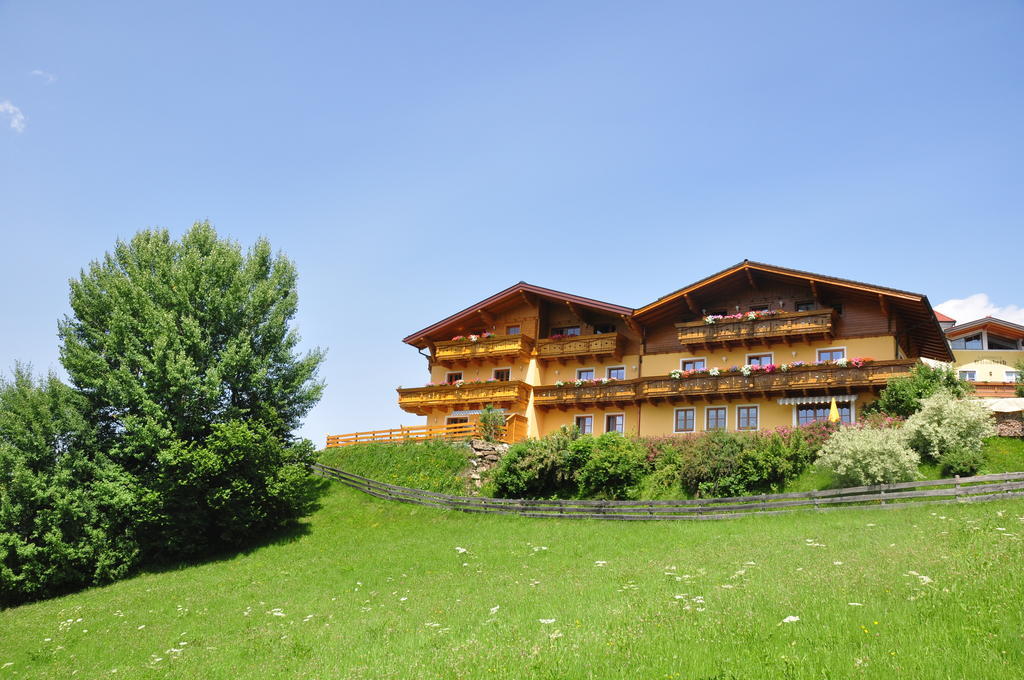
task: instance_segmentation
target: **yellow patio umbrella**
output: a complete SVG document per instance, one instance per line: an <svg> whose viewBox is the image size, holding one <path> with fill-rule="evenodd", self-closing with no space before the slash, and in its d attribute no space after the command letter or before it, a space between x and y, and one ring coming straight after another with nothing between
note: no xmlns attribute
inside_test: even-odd
<svg viewBox="0 0 1024 680"><path fill-rule="evenodd" d="M831 400L830 410L828 418L829 422L839 422L841 419L835 398L833 397Z"/></svg>

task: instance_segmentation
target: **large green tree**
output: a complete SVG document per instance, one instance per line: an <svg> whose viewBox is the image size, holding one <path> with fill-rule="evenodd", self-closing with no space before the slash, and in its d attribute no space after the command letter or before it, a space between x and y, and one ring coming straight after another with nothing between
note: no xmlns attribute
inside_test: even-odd
<svg viewBox="0 0 1024 680"><path fill-rule="evenodd" d="M295 265L284 256L274 254L264 238L244 253L239 243L223 239L205 222L196 224L177 242L164 230L146 230L116 247L70 282L71 314L60 323L61 358L73 384L88 402L102 448L136 480L140 490L137 517L148 555L178 556L207 551L223 544L238 544L285 524L309 509L304 465L313 451L311 443L294 440L292 433L324 389L316 377L322 351L297 352L298 334L290 327L297 305Z"/></svg>
<svg viewBox="0 0 1024 680"><path fill-rule="evenodd" d="M27 367L17 366L11 380L0 379L0 607L122 577L135 565L139 557L132 519L137 495L132 479L98 450L95 430L85 417L86 407L80 395L52 375L36 383Z"/></svg>

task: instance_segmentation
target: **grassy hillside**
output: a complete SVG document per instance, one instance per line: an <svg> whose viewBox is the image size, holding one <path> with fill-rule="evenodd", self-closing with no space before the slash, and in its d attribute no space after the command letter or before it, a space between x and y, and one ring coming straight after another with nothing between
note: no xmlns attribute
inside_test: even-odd
<svg viewBox="0 0 1024 680"><path fill-rule="evenodd" d="M467 491L461 475L467 469L469 449L465 446L439 441L424 441L403 443L370 443L327 449L321 452L319 460L323 464L339 468L351 473L388 483L442 493L463 494Z"/></svg>
<svg viewBox="0 0 1024 680"><path fill-rule="evenodd" d="M0 678L266 678L810 678L1019 678L1024 672L1024 582L1018 568L1024 558L1024 502L1014 501L883 510L850 510L713 522L620 523L546 520L464 514L385 502L335 484L303 531L243 554L192 567L144 575L106 587L0 612Z"/></svg>

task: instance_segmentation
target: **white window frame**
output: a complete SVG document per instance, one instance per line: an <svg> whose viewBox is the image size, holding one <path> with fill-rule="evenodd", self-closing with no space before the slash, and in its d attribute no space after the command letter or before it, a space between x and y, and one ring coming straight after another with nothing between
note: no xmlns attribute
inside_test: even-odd
<svg viewBox="0 0 1024 680"><path fill-rule="evenodd" d="M737 404L733 406L736 414L735 418L736 422L736 426L735 428L737 432L751 432L760 430L760 404ZM754 408L756 412L756 427L752 428L740 428L740 415L739 408Z"/></svg>
<svg viewBox="0 0 1024 680"><path fill-rule="evenodd" d="M457 374L461 377L457 380L464 380L466 374L462 371L449 371L445 373L445 384L453 384L453 382L450 377Z"/></svg>
<svg viewBox="0 0 1024 680"><path fill-rule="evenodd" d="M681 407L673 409L673 433L693 433L698 432L698 425L696 417L696 407ZM678 421L678 417L677 415L679 411L690 411L693 415L693 429L689 430L681 430L677 429Z"/></svg>
<svg viewBox="0 0 1024 680"><path fill-rule="evenodd" d="M626 430L626 425L625 412L606 412L604 415L604 429L605 433L612 432L620 432L624 435ZM622 430L608 430L608 424L607 419L611 416L622 416Z"/></svg>
<svg viewBox="0 0 1024 680"><path fill-rule="evenodd" d="M729 415L729 410L728 406L704 406L704 413L702 431L707 432L715 431L720 429L723 431L728 431ZM721 409L725 411L725 420L724 427L711 429L708 426L708 411L712 409Z"/></svg>
<svg viewBox="0 0 1024 680"><path fill-rule="evenodd" d="M581 434L594 434L594 422L595 418L594 414L576 414L573 418L573 422L574 426L579 427L577 422L579 418L591 418L590 426L591 425L589 433L584 433L581 428Z"/></svg>
<svg viewBox="0 0 1024 680"><path fill-rule="evenodd" d="M816 361L822 361L819 354L823 351L833 351L840 350L844 353L842 358L848 358L847 348L844 346L839 346L835 347L830 347L820 348L816 349Z"/></svg>
<svg viewBox="0 0 1024 680"><path fill-rule="evenodd" d="M680 358L679 369L682 370L688 370L683 368L684 362L691 361L689 362L700 361L704 361L704 370L708 370L708 362L707 357L690 357L688 358Z"/></svg>
<svg viewBox="0 0 1024 680"><path fill-rule="evenodd" d="M513 380L512 379L512 369L511 365L506 367L499 367L493 368L491 378L497 380L495 376L495 372L502 370L507 370L509 373L509 381Z"/></svg>
<svg viewBox="0 0 1024 680"><path fill-rule="evenodd" d="M593 375L589 380L594 380L597 376L596 367L583 367L581 368L577 368L575 372L575 379L580 381L580 371L591 371Z"/></svg>
<svg viewBox="0 0 1024 680"><path fill-rule="evenodd" d="M757 356L764 356L768 355L769 359L768 363L774 364L774 352L753 352L745 354L745 364L750 365L750 358Z"/></svg>
<svg viewBox="0 0 1024 680"><path fill-rule="evenodd" d="M970 382L977 382L977 370L958 370L958 377L963 380ZM963 374L971 374L971 377L967 377Z"/></svg>
<svg viewBox="0 0 1024 680"><path fill-rule="evenodd" d="M1004 382L1016 382L1018 376L1021 372L1014 370L1005 370L1004 373Z"/></svg>
<svg viewBox="0 0 1024 680"><path fill-rule="evenodd" d="M610 373L612 370L621 369L623 372L623 378L621 379L626 379L626 365L617 365L615 366L610 366L606 367L605 377L609 379L611 378Z"/></svg>

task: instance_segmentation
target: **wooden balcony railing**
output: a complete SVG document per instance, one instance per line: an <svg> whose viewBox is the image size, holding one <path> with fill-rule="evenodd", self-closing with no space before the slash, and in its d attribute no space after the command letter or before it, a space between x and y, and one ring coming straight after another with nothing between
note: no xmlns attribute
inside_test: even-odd
<svg viewBox="0 0 1024 680"><path fill-rule="evenodd" d="M337 435L326 435L326 448L334 448L369 442L396 442L433 439L458 440L481 437L479 422L462 423L430 426L408 426L385 430L359 432ZM512 443L520 441L527 436L528 418L519 414L508 414L505 418L505 429L499 438L501 442Z"/></svg>
<svg viewBox="0 0 1024 680"><path fill-rule="evenodd" d="M435 362L448 366L459 362L472 361L499 363L503 361L513 362L519 359L529 357L534 347L534 339L521 335L496 335L485 338L480 338L475 341L465 340L458 340L439 342L435 344L433 356Z"/></svg>
<svg viewBox="0 0 1024 680"><path fill-rule="evenodd" d="M705 347L760 344L780 340L791 342L807 342L824 338L831 339L834 321L833 310L815 310L800 312L789 312L754 320L737 320L719 321L713 324L706 324L703 320L676 324L679 342L686 346L700 346Z"/></svg>
<svg viewBox="0 0 1024 680"><path fill-rule="evenodd" d="M530 386L522 381L501 381L473 384L469 383L461 385L444 385L414 388L398 388L400 408L408 412L425 415L436 409L451 410L481 408L489 404L498 407L509 407L527 404L530 394Z"/></svg>
<svg viewBox="0 0 1024 680"><path fill-rule="evenodd" d="M619 332L602 334L570 337L554 339L542 339L537 341L536 346L537 359L544 361L557 360L563 363L570 359L582 360L593 359L598 359L610 357L616 360L621 359L626 338Z"/></svg>
<svg viewBox="0 0 1024 680"><path fill-rule="evenodd" d="M819 366L794 367L785 372L759 373L748 376L732 373L715 376L705 375L674 379L667 376L647 377L590 386L540 386L534 388L534 406L563 408L597 404L622 405L641 402L657 403L663 401L677 402L698 399L768 398L833 393L843 391L859 391L884 387L890 378L908 373L917 359L872 362L859 367Z"/></svg>

